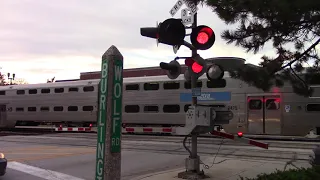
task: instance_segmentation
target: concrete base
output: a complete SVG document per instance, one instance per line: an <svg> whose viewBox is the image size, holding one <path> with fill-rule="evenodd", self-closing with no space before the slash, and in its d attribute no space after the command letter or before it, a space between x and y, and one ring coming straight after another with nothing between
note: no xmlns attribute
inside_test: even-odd
<svg viewBox="0 0 320 180"><path fill-rule="evenodd" d="M198 173L194 171L184 171L186 172L182 172L178 173L178 178L192 180L196 180L209 178L209 176L205 175L203 171L202 171L199 173Z"/></svg>

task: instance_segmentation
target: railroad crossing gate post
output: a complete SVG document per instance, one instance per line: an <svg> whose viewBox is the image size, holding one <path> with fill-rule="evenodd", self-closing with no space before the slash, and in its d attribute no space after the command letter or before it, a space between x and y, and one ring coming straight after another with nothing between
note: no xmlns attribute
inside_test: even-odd
<svg viewBox="0 0 320 180"><path fill-rule="evenodd" d="M98 129L97 134L96 163L95 180L120 180L121 176L121 133L122 111L122 104L123 62L123 57L119 51L116 47L112 45L102 56L101 75L101 79L99 85L98 107L97 126Z"/></svg>

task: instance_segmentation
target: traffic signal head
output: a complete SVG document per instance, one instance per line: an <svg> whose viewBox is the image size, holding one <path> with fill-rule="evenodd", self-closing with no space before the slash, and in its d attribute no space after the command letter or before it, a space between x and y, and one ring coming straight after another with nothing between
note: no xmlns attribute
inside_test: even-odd
<svg viewBox="0 0 320 180"><path fill-rule="evenodd" d="M183 44L186 33L185 27L182 23L182 19L178 19L170 18L159 24L158 27L152 27L154 28L148 27L144 28L140 28L140 31L141 35L147 37L157 39L161 43L169 45L179 45Z"/></svg>
<svg viewBox="0 0 320 180"><path fill-rule="evenodd" d="M166 70L167 76L171 79L176 79L181 73L181 67L179 63L180 62L178 62L174 60L169 63L161 62L160 65L161 69L162 69Z"/></svg>
<svg viewBox="0 0 320 180"><path fill-rule="evenodd" d="M188 68L188 72L186 72L190 74L187 75L185 72L185 79L186 77L187 76L191 76L191 74L195 75L197 78L201 76L205 73L206 69L206 63L201 61L197 61L197 59L192 57L193 58L186 58L185 60L185 64Z"/></svg>
<svg viewBox="0 0 320 180"><path fill-rule="evenodd" d="M222 79L222 78L224 75L224 71L222 67L216 64L211 64L207 69L207 70L206 74L208 79L212 81L213 80Z"/></svg>
<svg viewBox="0 0 320 180"><path fill-rule="evenodd" d="M202 26L197 26L197 27L192 29L192 34L191 32L190 39L192 44L196 49L201 50L206 50L210 48L211 48L215 41L215 34L211 28L207 26L201 25Z"/></svg>

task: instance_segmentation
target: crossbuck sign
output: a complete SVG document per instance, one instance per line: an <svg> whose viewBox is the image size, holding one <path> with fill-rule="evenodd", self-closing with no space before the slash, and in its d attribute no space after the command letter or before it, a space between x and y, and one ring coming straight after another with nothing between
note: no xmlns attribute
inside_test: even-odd
<svg viewBox="0 0 320 180"><path fill-rule="evenodd" d="M198 11L198 7L192 3L188 2L185 0L178 0L174 6L173 6L169 12L170 13L172 17L178 12L183 5L184 4L188 7L188 11L190 11L190 15L192 16ZM185 13L184 17L186 20L186 17L188 14L187 10L185 9L184 8ZM183 20L183 16L181 16L182 18ZM189 20L192 21L193 23L193 20ZM189 22L188 24L190 24ZM183 15L183 12L182 13Z"/></svg>

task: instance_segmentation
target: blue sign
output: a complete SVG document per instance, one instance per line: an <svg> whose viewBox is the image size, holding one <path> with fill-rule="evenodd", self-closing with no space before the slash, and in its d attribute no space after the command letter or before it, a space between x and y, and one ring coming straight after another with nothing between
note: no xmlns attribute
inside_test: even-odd
<svg viewBox="0 0 320 180"><path fill-rule="evenodd" d="M199 95L197 98L198 101L230 101L231 99L231 92L202 92L200 97ZM190 93L180 93L180 102L191 102L192 100L192 94Z"/></svg>
<svg viewBox="0 0 320 180"><path fill-rule="evenodd" d="M193 88L192 91L192 96L194 97L201 96L201 88Z"/></svg>

